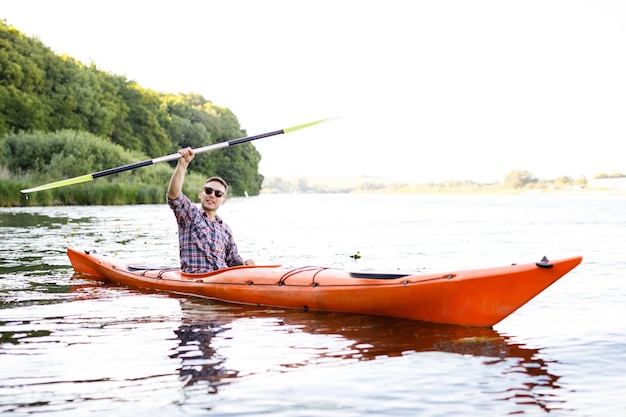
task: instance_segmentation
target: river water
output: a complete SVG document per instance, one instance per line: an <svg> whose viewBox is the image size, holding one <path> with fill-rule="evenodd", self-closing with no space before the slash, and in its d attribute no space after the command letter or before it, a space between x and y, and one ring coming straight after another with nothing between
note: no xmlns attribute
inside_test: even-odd
<svg viewBox="0 0 626 417"><path fill-rule="evenodd" d="M0 208L0 411L3 415L94 416L168 415L263 416L498 416L512 414L572 416L616 416L626 409L626 195L578 194L482 196L404 195L267 195L229 200L219 213L233 229L243 256L264 264L336 266L360 271L429 272L504 265L582 255L584 263L492 329L470 328L355 315L252 308L175 295L145 292L93 281L74 274L65 253L67 246L160 264L178 264L175 218L165 204L144 206Z"/></svg>

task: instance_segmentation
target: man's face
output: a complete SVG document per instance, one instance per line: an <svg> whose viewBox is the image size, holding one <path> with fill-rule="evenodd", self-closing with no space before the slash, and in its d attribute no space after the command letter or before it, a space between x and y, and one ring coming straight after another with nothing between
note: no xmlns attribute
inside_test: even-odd
<svg viewBox="0 0 626 417"><path fill-rule="evenodd" d="M225 202L226 198L225 193L225 189L224 185L219 182L215 181L211 181L206 183L205 183L203 188L199 194L200 199L203 209L211 211L215 211Z"/></svg>

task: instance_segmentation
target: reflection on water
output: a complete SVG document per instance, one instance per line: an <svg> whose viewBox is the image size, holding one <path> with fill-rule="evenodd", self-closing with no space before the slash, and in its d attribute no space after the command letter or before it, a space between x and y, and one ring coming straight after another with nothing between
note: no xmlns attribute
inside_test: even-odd
<svg viewBox="0 0 626 417"><path fill-rule="evenodd" d="M0 227L12 227L16 228L27 227L31 228L36 227L40 227L52 229L57 229L71 220L67 217L55 217L35 212L7 211L0 211ZM81 222L87 222L91 219L83 217L84 218L77 219Z"/></svg>
<svg viewBox="0 0 626 417"><path fill-rule="evenodd" d="M67 262L64 258L65 247L64 242L72 233L72 220L87 225L92 219L88 217L80 217L72 218L61 215L45 215L33 210L24 211L0 210L0 289L0 309L25 305L57 303L66 300L65 294L69 293L70 284L63 278L68 270Z"/></svg>
<svg viewBox="0 0 626 417"><path fill-rule="evenodd" d="M438 352L479 357L484 366L497 367L505 378L509 375L523 376L523 382L503 390L489 393L499 399L530 407L534 406L547 411L560 408L563 402L557 392L559 377L549 371L549 362L542 358L539 350L526 347L492 329L436 324L407 320L349 314L263 309L187 299L181 299L182 319L176 334L180 342L173 357L181 360L180 375L186 387L200 387L204 393L217 394L220 388L237 378L268 372L283 373L309 366L336 366L357 361L372 361L417 354L421 352ZM271 358L246 350L237 349L236 345L246 340L239 340L238 326L249 332L251 328L264 329L255 336L273 341ZM253 356L255 363L251 365L240 358L228 357L229 352L234 355ZM239 369L230 367L229 363L238 361L247 365ZM246 345L251 349L263 349L263 344L258 342ZM295 343L275 340L277 335L291 340Z"/></svg>
<svg viewBox="0 0 626 417"><path fill-rule="evenodd" d="M322 374L320 380L354 372L358 374L348 377L349 384L359 385L360 363L381 363L388 374L377 375L383 384L393 383L388 379L391 375L407 387L395 388L402 407L416 407L411 386L416 381L445 378L458 379L460 391L475 384L484 397L481 401L496 400L508 405L504 410L542 410L547 413L565 408L558 376L550 368L551 361L544 359L538 348L529 348L492 329L447 325L360 315L257 308L135 290L101 282L88 282L76 275L68 294L76 302L62 304L57 309L33 315L26 320L22 314L2 324L0 340L8 353L28 352L33 349L41 355L61 358L66 348L65 359L53 365L37 360L47 371L44 375L46 390L40 390L42 379L36 378L29 382L14 372L8 373L22 381L19 398L23 398L20 406L34 411L46 411L59 405L55 387L65 390L60 398L77 405L103 396L95 392L108 392L107 397L120 401L133 391L147 394L134 407L154 401L153 396L161 391L160 384L166 383L172 399L177 384L184 394L180 403L186 410L213 409L229 402L229 395L250 395L242 387L279 375L286 376L312 372ZM469 382L473 369L462 369L468 358L477 361L479 382ZM100 304L114 299L113 306L84 311L85 302ZM334 390L323 386L314 390L324 398L333 398ZM450 395L441 391L450 385L441 382L432 395L442 398ZM462 364L460 369L446 371L445 364L456 359ZM470 397L463 400L465 412L477 407ZM32 389L43 402L28 404ZM72 381L82 383L74 394L66 385ZM171 364L168 368L157 359L161 354L169 357ZM17 386L0 388L0 404L4 393L15 391ZM174 304L179 311L176 326L171 326ZM385 389L370 394L384 402ZM295 396L306 396L306 386L295 391ZM178 383L171 379L174 371L178 377ZM355 392L353 401L359 402L359 393ZM295 397L291 401L304 401Z"/></svg>

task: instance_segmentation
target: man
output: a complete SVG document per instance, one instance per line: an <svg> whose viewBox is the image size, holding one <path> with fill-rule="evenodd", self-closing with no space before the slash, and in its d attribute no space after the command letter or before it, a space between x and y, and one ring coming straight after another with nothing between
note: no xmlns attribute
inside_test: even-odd
<svg viewBox="0 0 626 417"><path fill-rule="evenodd" d="M219 207L226 202L227 184L222 178L216 177L208 178L199 194L201 208L194 204L182 192L185 175L189 164L195 156L192 148L186 148L179 151L181 155L170 181L167 192L167 200L176 217L179 229L179 244L181 271L188 273L202 273L239 265L255 265L252 260L243 261L238 252L230 227L216 214Z"/></svg>

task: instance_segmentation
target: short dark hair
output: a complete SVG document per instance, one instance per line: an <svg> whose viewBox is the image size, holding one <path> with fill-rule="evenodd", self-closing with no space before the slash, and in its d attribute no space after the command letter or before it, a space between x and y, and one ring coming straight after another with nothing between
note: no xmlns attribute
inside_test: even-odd
<svg viewBox="0 0 626 417"><path fill-rule="evenodd" d="M229 187L227 183L223 178L216 176L212 176L205 180L204 184L206 184L213 181L221 183L225 188L225 195L228 191L228 189Z"/></svg>

